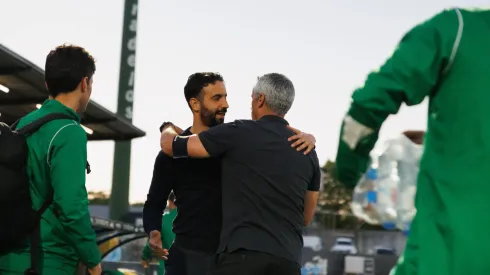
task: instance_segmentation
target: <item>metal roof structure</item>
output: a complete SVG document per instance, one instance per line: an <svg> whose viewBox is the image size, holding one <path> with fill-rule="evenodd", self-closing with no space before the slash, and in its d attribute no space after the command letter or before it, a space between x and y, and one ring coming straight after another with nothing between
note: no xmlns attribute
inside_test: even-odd
<svg viewBox="0 0 490 275"><path fill-rule="evenodd" d="M45 84L44 75L44 71L34 64L0 44L0 122L4 122L10 125L25 115L39 107L41 103L48 98L48 93ZM108 110L95 102L91 101L88 106L86 111L82 117L82 124L88 135L88 140L129 140L145 136L147 134L135 126L130 122Z"/></svg>

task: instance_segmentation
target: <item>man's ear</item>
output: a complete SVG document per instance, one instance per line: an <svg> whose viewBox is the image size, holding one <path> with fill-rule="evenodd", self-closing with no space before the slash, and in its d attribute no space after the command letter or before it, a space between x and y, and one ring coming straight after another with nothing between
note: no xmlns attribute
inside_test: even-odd
<svg viewBox="0 0 490 275"><path fill-rule="evenodd" d="M196 98L191 98L189 102L190 108L191 108L193 112L198 113L200 112L201 106L201 105L198 99Z"/></svg>
<svg viewBox="0 0 490 275"><path fill-rule="evenodd" d="M89 83L89 79L88 77L84 77L81 82L80 84L81 86L81 90L82 92L86 92L88 91Z"/></svg>
<svg viewBox="0 0 490 275"><path fill-rule="evenodd" d="M263 94L259 94L257 98L258 107L261 108L265 105L265 96Z"/></svg>

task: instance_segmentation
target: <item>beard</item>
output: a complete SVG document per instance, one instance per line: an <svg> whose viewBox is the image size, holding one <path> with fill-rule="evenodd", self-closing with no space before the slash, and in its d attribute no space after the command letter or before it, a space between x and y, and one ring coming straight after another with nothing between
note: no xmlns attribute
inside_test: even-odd
<svg viewBox="0 0 490 275"><path fill-rule="evenodd" d="M222 118L217 118L217 115L220 114L224 116L227 112L227 108L222 108L215 111L212 111L202 106L200 114L201 119L204 124L209 127L217 126L218 125L224 123L224 117Z"/></svg>

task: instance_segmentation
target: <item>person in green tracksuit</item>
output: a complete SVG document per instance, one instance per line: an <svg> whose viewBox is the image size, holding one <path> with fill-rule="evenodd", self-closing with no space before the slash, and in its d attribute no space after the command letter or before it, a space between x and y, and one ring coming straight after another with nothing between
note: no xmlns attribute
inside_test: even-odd
<svg viewBox="0 0 490 275"><path fill-rule="evenodd" d="M396 114L402 104L415 105L429 98L427 131L424 140L424 153L421 160L416 201L417 213L412 223L405 251L392 273L398 275L476 275L490 274L490 263L487 251L490 244L490 216L487 212L490 208L490 107L490 10L449 9L441 12L410 30L403 38L394 53L379 70L369 75L364 86L353 93L351 106L343 121L336 161L338 179L349 187L354 187L367 166L370 152L375 145L381 125L389 115Z"/></svg>
<svg viewBox="0 0 490 275"><path fill-rule="evenodd" d="M46 60L45 77L50 99L46 100L40 109L32 112L20 120L17 129L48 114L57 113L65 114L73 118L55 120L46 124L33 134L26 138L29 150L28 165L28 173L31 185L32 207L37 210L53 194L53 202L41 217L41 251L38 274L43 275L74 275L80 262L89 268L90 274L101 275L100 254L96 241L96 236L91 226L85 182L87 161L87 135L81 126L79 112L83 112L88 104L92 88L92 77L95 71L94 58L82 48L77 46L63 45L50 52ZM5 275L23 274L30 266L30 253L27 239L25 247L0 257L0 274Z"/></svg>
<svg viewBox="0 0 490 275"><path fill-rule="evenodd" d="M175 196L173 192L171 192L168 199L167 207L169 212L165 213L162 218L162 232L161 236L162 242L162 247L168 249L170 248L174 240L175 235L172 229L173 222L177 214L177 210L176 206L174 202ZM142 252L142 263L143 267L147 268L149 266L149 262L154 258L152 251L148 243L147 243L144 248ZM165 262L162 258L159 263L158 275L165 275Z"/></svg>

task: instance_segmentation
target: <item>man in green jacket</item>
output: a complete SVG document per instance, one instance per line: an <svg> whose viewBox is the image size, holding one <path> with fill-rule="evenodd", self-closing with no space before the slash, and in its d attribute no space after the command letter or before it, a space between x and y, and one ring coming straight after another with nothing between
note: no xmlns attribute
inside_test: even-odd
<svg viewBox="0 0 490 275"><path fill-rule="evenodd" d="M424 143L424 153L421 161L416 200L417 213L412 223L405 251L393 273L397 275L475 275L490 274L490 262L486 253L490 244L490 216L487 211L490 207L490 168L490 110L489 106L490 96L490 10L478 10L450 9L442 12L415 27L404 36L393 55L379 70L369 75L364 86L354 92L350 108L343 121L336 163L338 179L349 187L354 187L367 166L370 152L375 145L381 125L389 115L396 114L402 104L415 105L429 97L428 123Z"/></svg>
<svg viewBox="0 0 490 275"><path fill-rule="evenodd" d="M44 102L41 108L22 118L17 128L21 128L27 124L49 114L62 113L73 118L50 121L26 139L29 148L28 173L31 184L32 207L37 210L53 194L53 202L41 218L41 252L38 273L42 275L74 275L79 262L88 267L91 275L101 275L100 254L96 241L96 237L91 225L85 184L87 157L87 136L80 123L80 113L85 111L91 94L95 63L93 57L82 48L77 46L63 45L50 52L46 58L45 79L50 98ZM30 266L30 253L27 239L25 247L0 257L0 274L5 275L23 274Z"/></svg>
<svg viewBox="0 0 490 275"><path fill-rule="evenodd" d="M161 233L162 247L168 249L169 249L173 242L175 237L175 235L172 229L173 222L177 214L177 210L176 206L174 202L175 196L173 192L171 192L168 199L167 207L169 211L163 215L162 220L162 235ZM144 268L149 268L149 263L154 257L151 249L148 243L144 247L142 254L142 264ZM160 258L159 263L158 275L165 275L165 261Z"/></svg>

